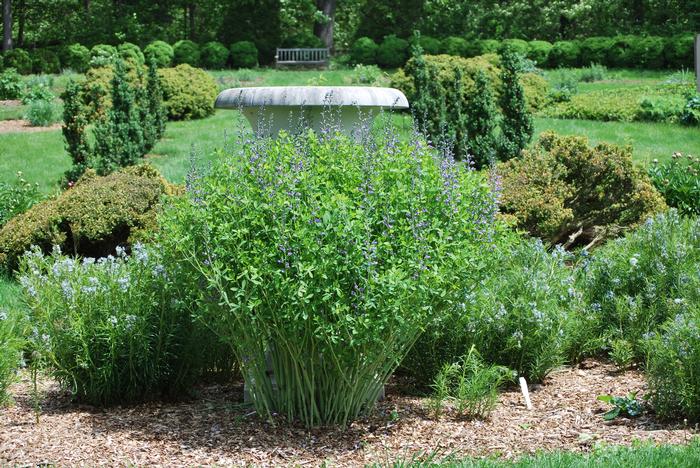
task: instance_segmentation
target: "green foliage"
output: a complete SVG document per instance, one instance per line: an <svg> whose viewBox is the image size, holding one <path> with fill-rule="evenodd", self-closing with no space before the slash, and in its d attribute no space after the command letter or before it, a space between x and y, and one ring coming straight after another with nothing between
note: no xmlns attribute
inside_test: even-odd
<svg viewBox="0 0 700 468"><path fill-rule="evenodd" d="M455 56L465 57L468 45L466 40L460 37L451 36L446 38L442 40L439 53ZM431 53L426 50L429 55Z"/></svg>
<svg viewBox="0 0 700 468"><path fill-rule="evenodd" d="M377 56L378 46L375 41L367 37L360 37L354 42L350 51L351 59L353 63L358 64L372 65L377 63Z"/></svg>
<svg viewBox="0 0 700 468"><path fill-rule="evenodd" d="M527 41L520 39L506 39L501 42L498 52L502 55L504 51L509 50L513 53L521 57L526 57L529 51L529 45Z"/></svg>
<svg viewBox="0 0 700 468"><path fill-rule="evenodd" d="M635 67L638 68L657 69L661 68L665 65L664 56L664 50L666 43L664 38L656 36L648 36L644 37L638 37L636 41L633 44L633 55L636 59Z"/></svg>
<svg viewBox="0 0 700 468"><path fill-rule="evenodd" d="M193 383L223 355L230 355L204 324L191 320L192 298L197 296L197 285L182 282L176 265L167 263L157 247L147 248L137 243L132 248L131 257L121 248L117 249L117 256L104 259L85 258L81 261L61 255L57 249L47 258L37 249L25 255L20 270L20 279L33 322L40 337L34 344L34 352L40 354L49 364L49 370L62 386L72 391L79 400L96 405L108 405L148 399L163 395L179 397L190 389Z"/></svg>
<svg viewBox="0 0 700 468"><path fill-rule="evenodd" d="M590 37L580 42L580 63L585 66L596 64L606 63L607 61L609 50L613 44L613 39L606 37Z"/></svg>
<svg viewBox="0 0 700 468"><path fill-rule="evenodd" d="M574 285L574 273L566 264L570 259L567 253L559 249L549 253L540 242L518 238L515 234L503 233L491 248L481 252L472 252L470 275L458 285L462 296L448 312L437 317L420 337L403 363L403 371L412 377L420 385L427 385L433 380L445 363L455 362L464 351L472 346L481 351L481 355L486 363L506 366L533 381L540 381L552 370L564 363L568 345L565 331L581 308L581 294Z"/></svg>
<svg viewBox="0 0 700 468"><path fill-rule="evenodd" d="M22 319L17 311L0 307L0 409L11 402L11 397L8 391L9 387L16 379L18 370L22 360L22 353L24 345L24 340L22 336Z"/></svg>
<svg viewBox="0 0 700 468"><path fill-rule="evenodd" d="M290 36L283 40L281 47L286 48L325 48L325 45L322 40L310 32L306 33L301 33Z"/></svg>
<svg viewBox="0 0 700 468"><path fill-rule="evenodd" d="M17 269L20 256L34 244L48 253L53 245L58 245L65 251L80 255L98 257L114 253L117 245L125 246L145 236L156 224L156 214L162 195L176 191L150 166L133 166L103 177L97 176L90 170L70 189L55 198L35 204L26 212L14 217L0 229L0 263L8 272Z"/></svg>
<svg viewBox="0 0 700 468"><path fill-rule="evenodd" d="M631 67L635 67L635 60L638 58L634 52L634 44L637 39L635 36L616 36L611 38L607 51L607 62L610 66L618 68Z"/></svg>
<svg viewBox="0 0 700 468"><path fill-rule="evenodd" d="M627 369L633 362L635 358L634 345L625 339L617 339L612 341L611 340L609 356L612 361L618 369L623 370Z"/></svg>
<svg viewBox="0 0 700 468"><path fill-rule="evenodd" d="M90 50L90 67L103 67L112 65L119 59L119 54L115 46L103 44L94 45Z"/></svg>
<svg viewBox="0 0 700 468"><path fill-rule="evenodd" d="M505 161L517 157L523 149L527 147L532 138L534 127L532 116L527 108L524 90L519 78L520 71L519 58L510 48L506 48L501 56L501 81L502 85L499 100L502 116L500 123L501 134L499 142L498 156L500 160Z"/></svg>
<svg viewBox="0 0 700 468"><path fill-rule="evenodd" d="M239 41L232 44L230 49L232 65L236 68L252 68L258 66L258 50L255 44L250 41Z"/></svg>
<svg viewBox="0 0 700 468"><path fill-rule="evenodd" d="M578 271L580 288L584 293L588 309L577 327L581 332L573 347L590 353L605 350L615 340L625 340L632 345L635 360L642 360L645 355L645 341L668 320L696 305L700 299L700 279L698 268L700 257L700 224L697 219L682 219L674 209L667 213L651 218L639 228L629 233L623 238L610 242L598 249L593 256L584 258Z"/></svg>
<svg viewBox="0 0 700 468"><path fill-rule="evenodd" d="M690 422L700 422L700 376L697 371L700 366L700 309L697 302L685 304L680 312L672 318L656 333L651 336L646 344L647 357L646 368L650 390L651 403L656 413L663 419L686 420Z"/></svg>
<svg viewBox="0 0 700 468"><path fill-rule="evenodd" d="M174 56L173 48L168 43L158 40L149 44L144 51L145 58L148 60L154 60L156 64L159 68L170 67L172 64Z"/></svg>
<svg viewBox="0 0 700 468"><path fill-rule="evenodd" d="M25 180L22 172L18 172L16 180L11 183L0 183L0 228L13 217L28 210L33 205L41 199L38 189L38 184L32 184Z"/></svg>
<svg viewBox="0 0 700 468"><path fill-rule="evenodd" d="M64 53L65 57L62 64L64 68L68 68L78 73L84 73L88 69L90 61L90 49L78 43L67 46Z"/></svg>
<svg viewBox="0 0 700 468"><path fill-rule="evenodd" d="M90 167L94 168L99 175L105 175L120 167L126 167L134 164L146 154L142 121L139 114L140 109L135 90L128 82L124 63L120 60L116 63L113 77L111 83L111 96L112 106L107 112L107 117L96 124L94 129L95 141L93 161L88 161Z"/></svg>
<svg viewBox="0 0 700 468"><path fill-rule="evenodd" d="M558 41L553 44L551 51L550 49L549 57L550 67L574 67L580 65L580 44L576 41Z"/></svg>
<svg viewBox="0 0 700 468"><path fill-rule="evenodd" d="M213 77L202 69L194 68L186 64L183 64L173 68L162 69L158 71L163 91L163 102L170 120L182 120L204 118L214 113L214 102L218 92L218 88Z"/></svg>
<svg viewBox="0 0 700 468"><path fill-rule="evenodd" d="M503 187L501 206L503 212L519 228L552 244L579 245L592 245L640 223L654 214L666 208L663 199L653 186L647 175L635 167L632 161L631 148L599 143L595 148L588 147L588 140L583 137L562 137L552 133L544 133L533 147L524 151L521 158L511 160L499 166Z"/></svg>
<svg viewBox="0 0 700 468"><path fill-rule="evenodd" d="M3 56L4 60L4 66L6 69L13 68L19 73L23 75L30 74L32 71L32 62L31 57L27 51L20 48L15 48L8 51L4 52Z"/></svg>
<svg viewBox="0 0 700 468"><path fill-rule="evenodd" d="M535 40L529 42L526 57L535 62L539 66L543 67L547 65L549 60L549 54L553 47L553 45L547 41Z"/></svg>
<svg viewBox="0 0 700 468"><path fill-rule="evenodd" d="M200 60L203 67L209 69L221 69L225 68L229 55L229 50L221 43L216 41L212 41L207 43L202 47Z"/></svg>
<svg viewBox="0 0 700 468"><path fill-rule="evenodd" d="M497 40L493 39L487 39L479 41L480 55L489 54L497 54L501 47L501 42Z"/></svg>
<svg viewBox="0 0 700 468"><path fill-rule="evenodd" d="M46 77L41 76L33 78L26 83L26 88L22 96L22 104L29 104L35 101L52 101L55 97L51 91L51 79L43 79Z"/></svg>
<svg viewBox="0 0 700 468"><path fill-rule="evenodd" d="M498 388L513 377L507 368L500 366L486 365L473 345L467 354L457 362L449 364L445 364L436 377L432 385L431 407L436 418L439 418L444 403L448 401L458 417L487 419L498 403Z"/></svg>
<svg viewBox="0 0 700 468"><path fill-rule="evenodd" d="M241 155L220 155L210 174L190 183L188 200L169 211L160 228L182 252L185 260L207 277L207 286L226 310L205 316L204 320L221 333L242 359L244 376L257 411L268 418L274 412L307 425L347 424L362 411L371 410L382 386L431 317L440 316L458 294L454 287L468 269L469 251L479 249L486 233L477 233L477 224L488 232L491 213L482 213L490 196L477 175L431 151L422 141L401 141L392 135L381 141L363 144L337 133L328 137L305 134L274 139L257 139L241 148Z"/></svg>
<svg viewBox="0 0 700 468"><path fill-rule="evenodd" d="M431 55L436 55L442 52L442 42L438 39L433 37L421 35L419 37L419 44L426 54ZM411 41L412 46L415 41Z"/></svg>
<svg viewBox="0 0 700 468"><path fill-rule="evenodd" d="M636 392L631 392L625 397L616 397L609 395L601 395L597 397L597 400L613 405L613 409L610 410L603 415L604 419L609 421L621 416L633 418L642 415L642 407L640 403L636 398Z"/></svg>
<svg viewBox="0 0 700 468"><path fill-rule="evenodd" d="M675 152L670 161L664 163L654 160L648 171L654 185L664 198L668 206L675 208L683 215L700 215L700 159L691 155L684 155Z"/></svg>
<svg viewBox="0 0 700 468"><path fill-rule="evenodd" d="M578 73L578 77L579 81L586 82L591 82L602 81L608 77L608 71L606 67L597 63L591 63L586 67L581 68Z"/></svg>
<svg viewBox="0 0 700 468"><path fill-rule="evenodd" d="M382 67L389 68L397 68L403 66L408 58L409 50L409 42L393 35L390 35L385 37L381 44L378 47L376 55L377 64Z"/></svg>
<svg viewBox="0 0 700 468"><path fill-rule="evenodd" d="M32 73L40 73L55 74L61 72L61 65L57 53L53 50L46 48L34 50L32 54Z"/></svg>
<svg viewBox="0 0 700 468"><path fill-rule="evenodd" d="M353 69L352 84L366 84L374 86L385 86L388 79L385 73L376 65L367 65L357 64Z"/></svg>
<svg viewBox="0 0 700 468"><path fill-rule="evenodd" d="M0 75L0 99L5 100L15 100L22 97L24 90L24 84L21 77L14 68L6 68Z"/></svg>
<svg viewBox="0 0 700 468"><path fill-rule="evenodd" d="M31 101L25 117L29 122L31 126L48 126L56 122L58 117L58 112L55 105L49 100L40 99Z"/></svg>
<svg viewBox="0 0 700 468"><path fill-rule="evenodd" d="M75 183L87 168L89 158L92 150L88 140L87 131L88 121L80 92L80 85L71 80L68 84L65 91L61 96L63 103L63 119L62 132L65 142L65 147L72 160L72 168L63 176L67 184Z"/></svg>
<svg viewBox="0 0 700 468"><path fill-rule="evenodd" d="M145 63L145 59L144 54L141 50L136 44L127 42L120 44L117 48L118 53L121 59L126 61L129 60L139 65L143 65Z"/></svg>
<svg viewBox="0 0 700 468"><path fill-rule="evenodd" d="M618 89L613 93L608 90L599 90L582 93L572 96L568 102L563 102L550 106L543 110L542 115L555 118L629 122L636 121L663 121L676 124L682 117L687 100L686 95L688 87L676 85L662 85L653 88L649 87L635 86Z"/></svg>
<svg viewBox="0 0 700 468"><path fill-rule="evenodd" d="M200 59L200 50L198 45L194 42L190 40L179 40L173 46L174 55L173 60L173 65L187 64L196 67L199 65Z"/></svg>
<svg viewBox="0 0 700 468"><path fill-rule="evenodd" d="M167 119L167 112L163 100L163 90L156 63L153 60L149 62L149 68L147 82L145 90L146 94L145 99L141 103L141 108L146 151L150 151L155 146L156 142L161 139L165 132Z"/></svg>
<svg viewBox="0 0 700 468"><path fill-rule="evenodd" d="M666 41L663 53L666 66L674 69L689 68L693 68L693 56L694 36L691 34L686 34L668 38Z"/></svg>
<svg viewBox="0 0 700 468"><path fill-rule="evenodd" d="M700 94L696 94L694 95L689 93L685 106L681 112L679 116L679 121L683 124L689 126L700 126Z"/></svg>
<svg viewBox="0 0 700 468"><path fill-rule="evenodd" d="M244 0L235 2L227 2L226 8L221 25L227 25L220 29L216 38L225 44L231 44L250 41L255 45L254 63L247 61L243 63L237 62L234 56L234 66L249 68L256 66L258 62L265 65L273 62L276 49L281 44L282 34L280 17L282 4L281 0ZM250 57L251 53L249 48L245 48L245 55ZM232 55L236 55L232 49Z"/></svg>
<svg viewBox="0 0 700 468"><path fill-rule="evenodd" d="M476 168L484 168L494 163L496 159L497 139L495 132L497 125L498 113L491 83L484 71L480 70L476 74L474 80L474 91L466 105L465 113L468 117L466 121L466 144L467 150Z"/></svg>

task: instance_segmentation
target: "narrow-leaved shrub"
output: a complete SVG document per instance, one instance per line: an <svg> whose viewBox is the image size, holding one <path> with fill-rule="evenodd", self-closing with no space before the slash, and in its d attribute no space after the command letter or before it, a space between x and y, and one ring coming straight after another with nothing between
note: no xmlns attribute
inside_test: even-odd
<svg viewBox="0 0 700 468"><path fill-rule="evenodd" d="M58 118L58 113L55 105L49 100L40 99L40 100L32 100L25 115L25 119L29 122L31 126L39 126L43 127L48 126L56 122Z"/></svg>
<svg viewBox="0 0 700 468"><path fill-rule="evenodd" d="M38 184L33 184L24 179L22 172L17 172L16 179L12 182L0 182L0 228L13 217L28 210L33 205L41 199L38 189Z"/></svg>
<svg viewBox="0 0 700 468"><path fill-rule="evenodd" d="M191 183L187 202L178 205L162 224L187 261L207 278L207 285L226 310L203 318L220 332L241 358L244 377L257 412L265 416L277 413L310 426L322 424L346 424L373 406L383 385L428 322L451 306L469 263L469 251L479 249L490 231L495 206L479 175L432 151L421 137L402 142L390 132L376 142L368 136L356 140L330 131L320 134L281 135L278 139L255 138L240 146L240 154L222 155L209 174Z"/></svg>

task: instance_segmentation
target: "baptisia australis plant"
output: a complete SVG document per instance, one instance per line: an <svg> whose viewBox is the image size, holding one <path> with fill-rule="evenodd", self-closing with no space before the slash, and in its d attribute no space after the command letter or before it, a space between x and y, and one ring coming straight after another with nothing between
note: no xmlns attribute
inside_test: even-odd
<svg viewBox="0 0 700 468"><path fill-rule="evenodd" d="M161 221L161 235L199 270L226 310L202 317L233 347L241 361L250 396L257 411L266 418L276 413L309 426L347 423L374 404L383 386L427 323L457 301L460 280L470 268L470 254L487 242L496 208L487 182L478 174L456 164L448 152L430 147L418 133L401 142L391 129L375 138L365 134L353 140L330 128L317 134L310 131L293 135L282 134L276 139L257 137L241 142L239 154L222 154L209 173L189 182L189 197L174 204Z"/></svg>

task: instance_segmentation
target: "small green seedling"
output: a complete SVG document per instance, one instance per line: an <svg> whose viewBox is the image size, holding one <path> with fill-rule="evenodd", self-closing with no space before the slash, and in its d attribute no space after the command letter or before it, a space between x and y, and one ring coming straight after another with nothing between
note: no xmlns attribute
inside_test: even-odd
<svg viewBox="0 0 700 468"><path fill-rule="evenodd" d="M619 416L634 417L641 415L642 411L641 403L636 399L636 392L631 392L625 397L614 397L610 395L601 395L597 397L597 399L606 403L613 405L614 407L603 415L604 420L612 420Z"/></svg>

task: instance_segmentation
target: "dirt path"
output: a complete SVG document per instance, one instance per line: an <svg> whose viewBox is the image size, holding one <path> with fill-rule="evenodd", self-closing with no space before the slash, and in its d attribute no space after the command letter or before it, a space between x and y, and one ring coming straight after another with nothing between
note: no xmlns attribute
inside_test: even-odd
<svg viewBox="0 0 700 468"><path fill-rule="evenodd" d="M604 393L623 395L630 391L646 391L642 374L633 370L620 375L608 364L588 362L583 367L562 370L551 375L542 386L534 386L531 395L534 408L530 412L525 407L516 388L501 395L499 406L488 421L460 421L448 416L438 422L427 417L424 399L399 395L392 387L373 415L355 423L348 430L332 429L305 430L299 427L273 426L258 419L251 409L242 404L241 385L203 387L197 400L180 403L153 403L103 410L73 404L48 381L42 383L48 395L39 424L35 423L30 403L29 384L26 379L14 387L15 406L0 410L0 464L114 465L121 464L184 466L189 465L318 465L325 461L334 466L360 466L371 462L388 463L400 458L407 459L417 453L438 450L445 454L476 455L497 455L508 458L538 450L589 450L595 443L628 444L636 440L650 440L661 443L686 443L696 431L676 425L663 425L647 414L633 420L621 419L607 423L600 417L607 407L595 397ZM398 411L398 418L390 417L393 410Z"/></svg>
<svg viewBox="0 0 700 468"><path fill-rule="evenodd" d="M7 133L41 132L55 130L61 128L61 124L57 123L43 127L39 126L35 127L30 125L30 123L26 120L18 119L20 120L0 120L0 134Z"/></svg>

